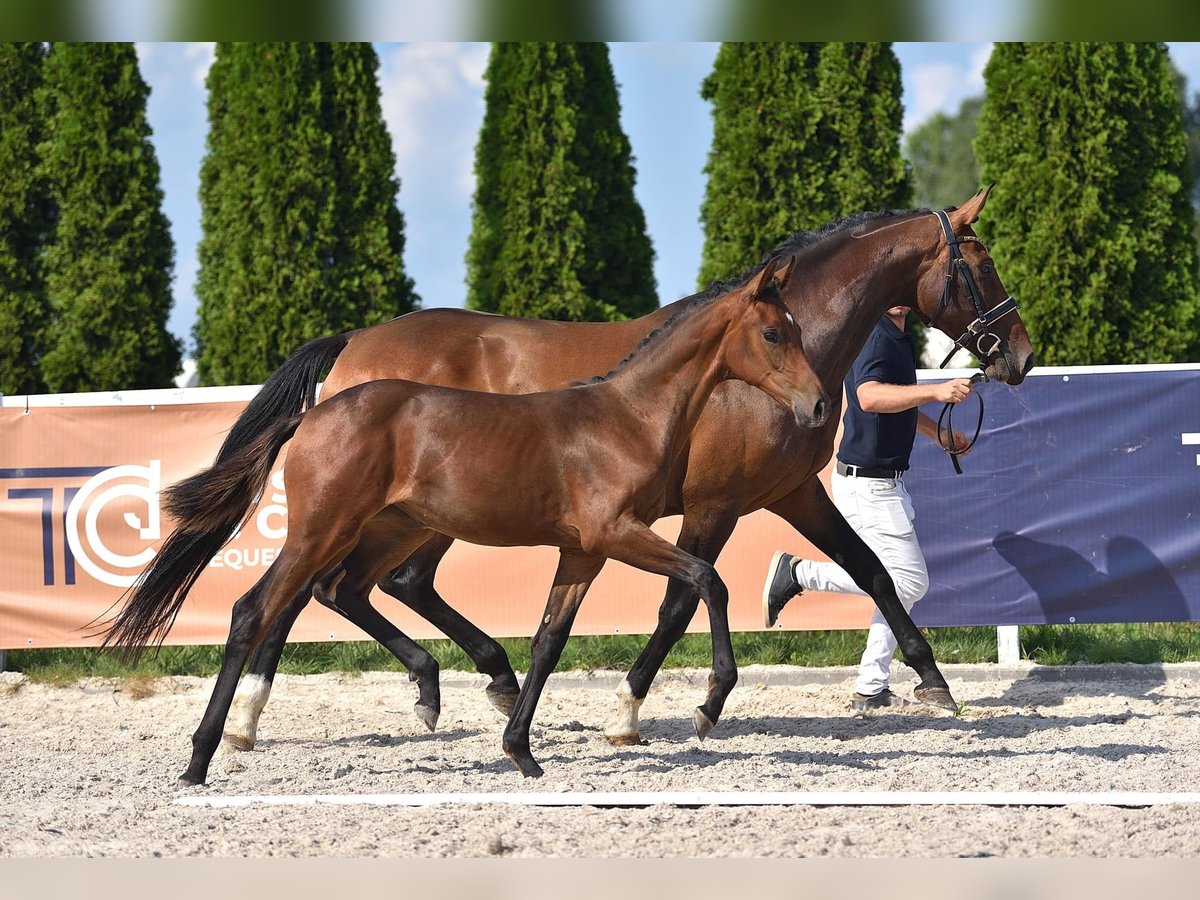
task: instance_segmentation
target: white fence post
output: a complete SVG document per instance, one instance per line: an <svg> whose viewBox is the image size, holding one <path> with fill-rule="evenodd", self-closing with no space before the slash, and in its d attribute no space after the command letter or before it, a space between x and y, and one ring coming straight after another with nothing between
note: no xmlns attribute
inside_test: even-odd
<svg viewBox="0 0 1200 900"><path fill-rule="evenodd" d="M996 630L997 636L997 655L999 664L1019 662L1020 657L1019 626L1013 625L997 626Z"/></svg>

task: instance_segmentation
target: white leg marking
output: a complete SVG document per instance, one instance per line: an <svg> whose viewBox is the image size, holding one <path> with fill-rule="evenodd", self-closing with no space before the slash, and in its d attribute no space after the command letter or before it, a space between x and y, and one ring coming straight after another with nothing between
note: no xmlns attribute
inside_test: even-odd
<svg viewBox="0 0 1200 900"><path fill-rule="evenodd" d="M618 700L618 708L616 718L605 730L606 737L615 742L625 742L636 743L639 737L639 711L643 701L634 697L629 683L625 679L615 692Z"/></svg>
<svg viewBox="0 0 1200 900"><path fill-rule="evenodd" d="M243 677L237 688L224 729L224 738L238 749L249 750L255 746L258 720L266 704L270 694L272 683L261 676L249 674Z"/></svg>

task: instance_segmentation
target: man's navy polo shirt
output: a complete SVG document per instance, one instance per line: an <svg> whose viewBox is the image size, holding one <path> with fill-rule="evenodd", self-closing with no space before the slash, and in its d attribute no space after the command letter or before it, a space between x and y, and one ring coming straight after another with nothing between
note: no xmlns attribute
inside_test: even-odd
<svg viewBox="0 0 1200 900"><path fill-rule="evenodd" d="M910 385L916 382L916 369L914 360L915 344L911 335L895 326L885 315L874 328L861 352L853 364L844 382L847 399L843 436L837 456L843 463L859 467L907 470L916 432L917 412L915 408L896 413L869 413L862 410L857 397L857 389L861 384L872 381L887 384Z"/></svg>

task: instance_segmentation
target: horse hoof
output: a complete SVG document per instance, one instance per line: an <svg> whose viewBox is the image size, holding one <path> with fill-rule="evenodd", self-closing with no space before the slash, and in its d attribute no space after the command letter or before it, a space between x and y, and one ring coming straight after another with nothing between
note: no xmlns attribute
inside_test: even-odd
<svg viewBox="0 0 1200 900"><path fill-rule="evenodd" d="M496 690L489 686L485 692L485 696L491 705L506 718L510 717L520 691L504 691Z"/></svg>
<svg viewBox="0 0 1200 900"><path fill-rule="evenodd" d="M186 772L177 779L177 786L181 788L188 788L205 784L205 778L192 776L186 773Z"/></svg>
<svg viewBox="0 0 1200 900"><path fill-rule="evenodd" d="M416 716L427 728L430 732L434 732L439 718L440 713L432 708L418 703L414 705L414 712Z"/></svg>
<svg viewBox="0 0 1200 900"><path fill-rule="evenodd" d="M704 712L698 706L694 712L694 725L696 734L699 740L703 742L714 728L714 724Z"/></svg>
<svg viewBox="0 0 1200 900"><path fill-rule="evenodd" d="M508 757L525 778L539 778L543 776L544 772L538 763L533 759L532 755L527 753L519 755L513 752L505 751Z"/></svg>
<svg viewBox="0 0 1200 900"><path fill-rule="evenodd" d="M924 704L958 713L959 707L957 703L953 698L948 687L930 687L926 688L918 687L914 690L914 696Z"/></svg>
<svg viewBox="0 0 1200 900"><path fill-rule="evenodd" d="M253 750L255 746L255 740L244 735L234 734L226 731L223 735L223 743L228 747L235 750L243 752L248 752Z"/></svg>
<svg viewBox="0 0 1200 900"><path fill-rule="evenodd" d="M635 746L641 744L640 736L637 732L631 733L610 732L606 731L604 736L611 745L618 746Z"/></svg>

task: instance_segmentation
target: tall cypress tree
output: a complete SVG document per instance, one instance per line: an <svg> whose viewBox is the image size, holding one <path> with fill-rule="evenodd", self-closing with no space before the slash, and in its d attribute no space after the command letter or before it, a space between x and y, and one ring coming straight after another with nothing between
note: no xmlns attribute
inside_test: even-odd
<svg viewBox="0 0 1200 900"><path fill-rule="evenodd" d="M180 346L165 327L171 306L170 282L174 251L167 220L161 209L160 170L150 138L145 105L150 90L141 77L133 44L54 44L46 60L41 96L46 112L46 138L40 149L58 219L46 251L46 291L53 315L41 372L51 391L109 390L168 386L179 370Z"/></svg>
<svg viewBox="0 0 1200 900"><path fill-rule="evenodd" d="M39 367L48 313L43 280L41 255L47 231L52 226L53 209L36 151L44 130L39 105L35 99L41 83L45 47L40 43L4 43L0 45L0 172L5 173L0 179L0 393L32 393L45 390Z"/></svg>
<svg viewBox="0 0 1200 900"><path fill-rule="evenodd" d="M473 229L467 254L469 307L511 315L578 320L611 320L642 315L657 307L651 244L646 236L644 215L634 195L635 174L628 141L619 123L619 100L606 45L598 43L494 44L487 71L486 111L477 146Z"/></svg>
<svg viewBox="0 0 1200 900"><path fill-rule="evenodd" d="M395 206L397 186L390 146L380 112L374 52L369 47L304 43L221 43L209 76L209 148L201 170L202 229L197 292L200 302L196 327L197 365L203 384L262 382L298 345L314 337L377 322L409 311L415 302L411 282L402 274L403 220Z"/></svg>
<svg viewBox="0 0 1200 900"><path fill-rule="evenodd" d="M336 303L330 311L330 329L339 331L385 321L413 309L416 303L412 280L406 276L402 261L405 242L403 216L396 204L399 187L391 141L383 120L377 76L379 60L370 42L335 43L330 46L329 117L337 195Z"/></svg>
<svg viewBox="0 0 1200 900"><path fill-rule="evenodd" d="M1022 315L1043 363L1066 364L1165 362L1196 358L1199 306L1190 196L1191 179L1180 107L1164 45L1129 43L1073 43L1069 44L997 44L985 72L987 88L975 145L983 180L999 182L980 223L980 232L1002 264L1007 287L1023 300Z"/></svg>
<svg viewBox="0 0 1200 900"><path fill-rule="evenodd" d="M706 228L700 285L738 274L787 236L863 210L907 206L910 195L907 167L900 153L902 114L899 64L889 43L726 43L719 50L712 72L703 84L702 95L713 103L714 137L705 171L709 176L701 217Z"/></svg>

